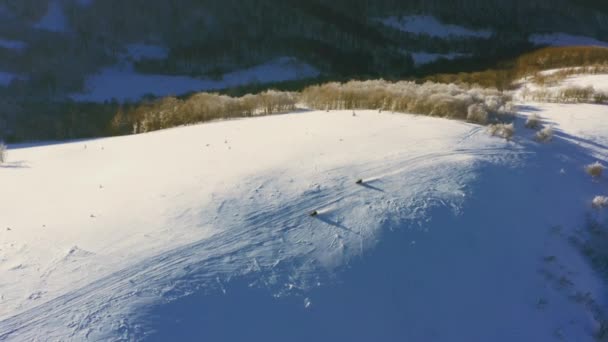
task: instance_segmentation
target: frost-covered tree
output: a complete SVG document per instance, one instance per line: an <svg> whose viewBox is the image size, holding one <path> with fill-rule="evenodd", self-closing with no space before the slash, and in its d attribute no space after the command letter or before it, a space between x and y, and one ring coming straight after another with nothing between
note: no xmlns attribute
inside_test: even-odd
<svg viewBox="0 0 608 342"><path fill-rule="evenodd" d="M481 124L486 124L488 121L488 113L484 105L480 104L473 104L468 107L468 109L467 120L473 122Z"/></svg>
<svg viewBox="0 0 608 342"><path fill-rule="evenodd" d="M551 127L546 127L541 130L535 135L535 139L539 142L548 142L552 140L553 138L553 128Z"/></svg>

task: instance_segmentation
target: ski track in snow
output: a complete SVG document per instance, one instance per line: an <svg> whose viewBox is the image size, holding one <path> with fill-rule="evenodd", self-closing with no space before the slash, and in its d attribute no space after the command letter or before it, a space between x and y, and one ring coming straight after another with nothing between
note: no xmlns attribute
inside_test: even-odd
<svg viewBox="0 0 608 342"><path fill-rule="evenodd" d="M9 316L0 322L0 339L36 339L43 335L45 339L103 339L122 334L123 339L137 339L141 337L141 328L130 325L128 318L150 303L173 300L198 291L222 291L222 282L235 278L250 279L255 285L267 288L277 296L301 294L330 280L333 271L374 246L383 230L397 228L404 224L422 229L429 218L424 215L433 207L446 206L457 212L467 196L466 185L475 175L475 165L484 162L507 162L522 151L506 152L502 142L488 138L479 128L471 126L455 137L457 142L446 151L443 143L413 154L409 151L378 157L373 161L328 168L314 172L303 170L299 172L276 171L254 177L220 194L216 194L213 203L196 214L202 222L222 229L212 236L142 260L91 283L14 316ZM74 247L65 258L86 258L93 253ZM366 180L364 185L354 185L355 178L361 176ZM319 216L313 219L306 214L312 210L319 210ZM479 148L479 139L488 143L488 148ZM469 126L458 122L448 122L456 127Z"/></svg>
<svg viewBox="0 0 608 342"><path fill-rule="evenodd" d="M89 274L89 283L44 293L45 285L30 293L27 303L0 317L0 340L142 340L150 333L140 316L150 306L171 302L194 293L226 293L227 284L235 280L245 280L253 286L262 287L275 296L303 296L306 309L313 303L306 293L333 280L336 272L375 247L384 232L395 229L428 230L433 208L447 208L457 215L463 210L472 194L470 189L484 165L521 168L529 161L549 159L553 173L545 177L560 179L558 167L568 160L568 174L577 174L572 167L588 162L587 156L578 155L580 147L601 158L608 159L601 147L605 142L599 107L578 107L574 105L522 104L523 116L535 111L557 128L558 141L546 148L558 158L548 159L551 154L539 155L523 142L531 140L532 131L517 132L524 136L514 142L488 137L484 128L459 122L420 117L361 112L353 119L348 112L310 113L218 123L172 130L142 137L160 139L166 135L202 136L201 141L189 141L196 145L207 141L206 134L192 135L198 129L216 129L218 136L238 133L240 125L250 125L249 130L261 123L277 122L282 129L281 136L295 126L306 140L315 141L317 147L290 161L290 167L271 164L246 177L230 178L199 207L177 208L170 213L174 225L185 225L192 220L200 226L215 227L210 234L188 242L173 243L170 248L132 261L120 260L124 265ZM75 246L53 260L41 275L42 283L55 281L48 275L61 270L79 272L88 267L98 252ZM511 239L530 238L520 242L509 241L506 248L522 244L522 259L533 271L536 265L527 253L538 254L535 243L547 239L546 253L555 253L564 246L549 239L539 226L529 233L519 227L515 233L500 231ZM568 268L578 270L572 286L580 286L594 296L602 292L590 286L595 282L579 259L571 259L554 271L549 265L539 270L548 279ZM582 338L577 329L589 329L580 312L556 311L553 320L581 320L560 330L561 336ZM534 178L546 171L533 166L525 170L532 173L521 186L535 194ZM360 158L340 159L341 144L358 145ZM582 125L570 115L573 108L583 108L595 124ZM11 260L15 273L37 266L26 260ZM572 310L572 305L564 299L550 297L555 310ZM578 200L590 185L579 188L577 181L571 185L568 193ZM226 136L218 148L234 144L234 136ZM278 142L263 140L257 149L269 148ZM360 119L362 123L353 126L354 131L342 128ZM339 133L325 127L319 128L319 124L340 127ZM583 139L596 134L600 139L593 143ZM378 127L374 126L382 119L393 123ZM307 216L313 209L318 211L318 217ZM364 178L364 185L354 184L357 178ZM526 282L513 282L517 286L532 286ZM109 140L88 143L94 147ZM298 159L315 152L315 158ZM375 138L382 140L382 145L374 145ZM572 249L567 249L566 255L572 256Z"/></svg>

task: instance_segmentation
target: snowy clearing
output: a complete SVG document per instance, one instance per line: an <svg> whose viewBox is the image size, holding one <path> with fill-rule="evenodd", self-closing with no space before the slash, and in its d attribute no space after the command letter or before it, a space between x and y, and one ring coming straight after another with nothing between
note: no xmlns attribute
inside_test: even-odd
<svg viewBox="0 0 608 342"><path fill-rule="evenodd" d="M47 13L34 25L34 29L35 28L48 31L55 32L63 33L68 31L68 21L66 17L61 3L57 0L51 0L49 3Z"/></svg>
<svg viewBox="0 0 608 342"><path fill-rule="evenodd" d="M92 76L87 80L85 93L71 95L74 100L100 102L115 99L119 101L137 100L146 95L151 94L157 96L180 95L190 92L222 89L256 83L268 83L318 77L319 73L314 67L290 57L283 57L258 66L225 74L222 80L200 79L183 76L157 75L137 73L130 65L119 67L105 68L98 74ZM144 48L138 44L138 48L132 48L128 50L138 56L146 54L159 53L158 48L152 49L148 46Z"/></svg>
<svg viewBox="0 0 608 342"><path fill-rule="evenodd" d="M515 96L520 99L524 99L532 92L546 92L549 97L555 97L563 90L575 87L576 88L585 88L592 87L595 91L608 93L608 74L574 74L566 77L558 83L546 85L539 85L532 82L520 81L521 87L515 92ZM548 75L558 72L563 69L552 69L541 74Z"/></svg>
<svg viewBox="0 0 608 342"><path fill-rule="evenodd" d="M608 42L600 41L594 38L583 36L574 35L563 33L553 33L551 34L535 34L529 37L529 41L535 44L541 45L560 46L593 46L608 47Z"/></svg>
<svg viewBox="0 0 608 342"><path fill-rule="evenodd" d="M391 17L383 19L379 19L379 21L386 25L402 31L418 34L427 34L431 36L444 38L457 37L467 37L488 38L492 36L493 32L489 30L472 30L458 25L444 24L434 17L422 15L423 16L406 16L401 18L397 17Z"/></svg>

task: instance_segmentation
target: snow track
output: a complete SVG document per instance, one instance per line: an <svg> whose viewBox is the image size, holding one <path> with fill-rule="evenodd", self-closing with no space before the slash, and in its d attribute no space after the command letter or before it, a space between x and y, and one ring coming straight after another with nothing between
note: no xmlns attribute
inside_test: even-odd
<svg viewBox="0 0 608 342"><path fill-rule="evenodd" d="M325 166L315 169L269 170L215 195L212 205L185 211L185 216L194 215L202 226L222 227L219 231L207 238L151 256L78 289L71 290L56 298L0 322L0 339L37 339L43 330L47 339L105 339L120 333L124 339L140 339L146 334L128 320L140 307L153 302L170 301L198 291L222 291L222 284L234 278L249 279L253 284L267 288L277 296L300 294L331 279L333 271L374 246L383 230L396 229L405 224L422 228L428 211L435 206L450 206L457 212L466 197L466 183L474 176L476 163L496 163L508 157L503 147L476 148L479 139L498 146L504 144L479 134L479 129L472 127L460 135L446 137L457 141L447 152L443 143L437 148L427 148L422 152L392 150L389 154L375 153L371 161L359 161L338 166ZM304 114L329 116L341 120L349 116L339 114ZM318 209L319 217L312 218L306 213ZM366 180L362 185L355 184L356 176ZM431 124L444 121L423 118ZM457 127L465 125L455 122L447 122ZM398 120L408 117L388 116ZM237 126L239 121L226 126Z"/></svg>

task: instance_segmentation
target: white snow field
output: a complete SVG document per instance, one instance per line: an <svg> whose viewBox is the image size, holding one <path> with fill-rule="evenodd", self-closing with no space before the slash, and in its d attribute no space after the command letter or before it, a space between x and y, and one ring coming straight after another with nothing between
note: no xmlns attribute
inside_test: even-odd
<svg viewBox="0 0 608 342"><path fill-rule="evenodd" d="M263 64L225 74L221 80L203 79L184 76L146 74L142 74L135 71L131 64L105 68L98 73L89 77L86 82L86 92L71 95L74 100L81 101L103 102L115 99L119 101L132 101L139 100L143 95L151 94L157 96L180 95L191 92L222 89L256 83L269 83L317 77L320 73L312 66L291 57L281 57ZM144 56L149 57L154 56L162 58L162 48L145 45L130 45L128 49L130 58L138 59Z"/></svg>
<svg viewBox="0 0 608 342"><path fill-rule="evenodd" d="M607 212L591 208L594 197L608 193L607 178L592 179L583 168L596 160L608 165L608 107L596 105L557 105L522 103L514 141L491 138L483 127L456 121L412 115L356 111L308 112L210 123L132 136L32 146L9 146L7 162L0 170L0 340L15 341L189 340L240 341L247 339L270 341L401 340L424 341L594 341L605 320L606 286L569 239L584 227L590 215L605 220ZM534 132L523 128L523 120L533 112L555 128L554 141L539 144L532 139Z"/></svg>

